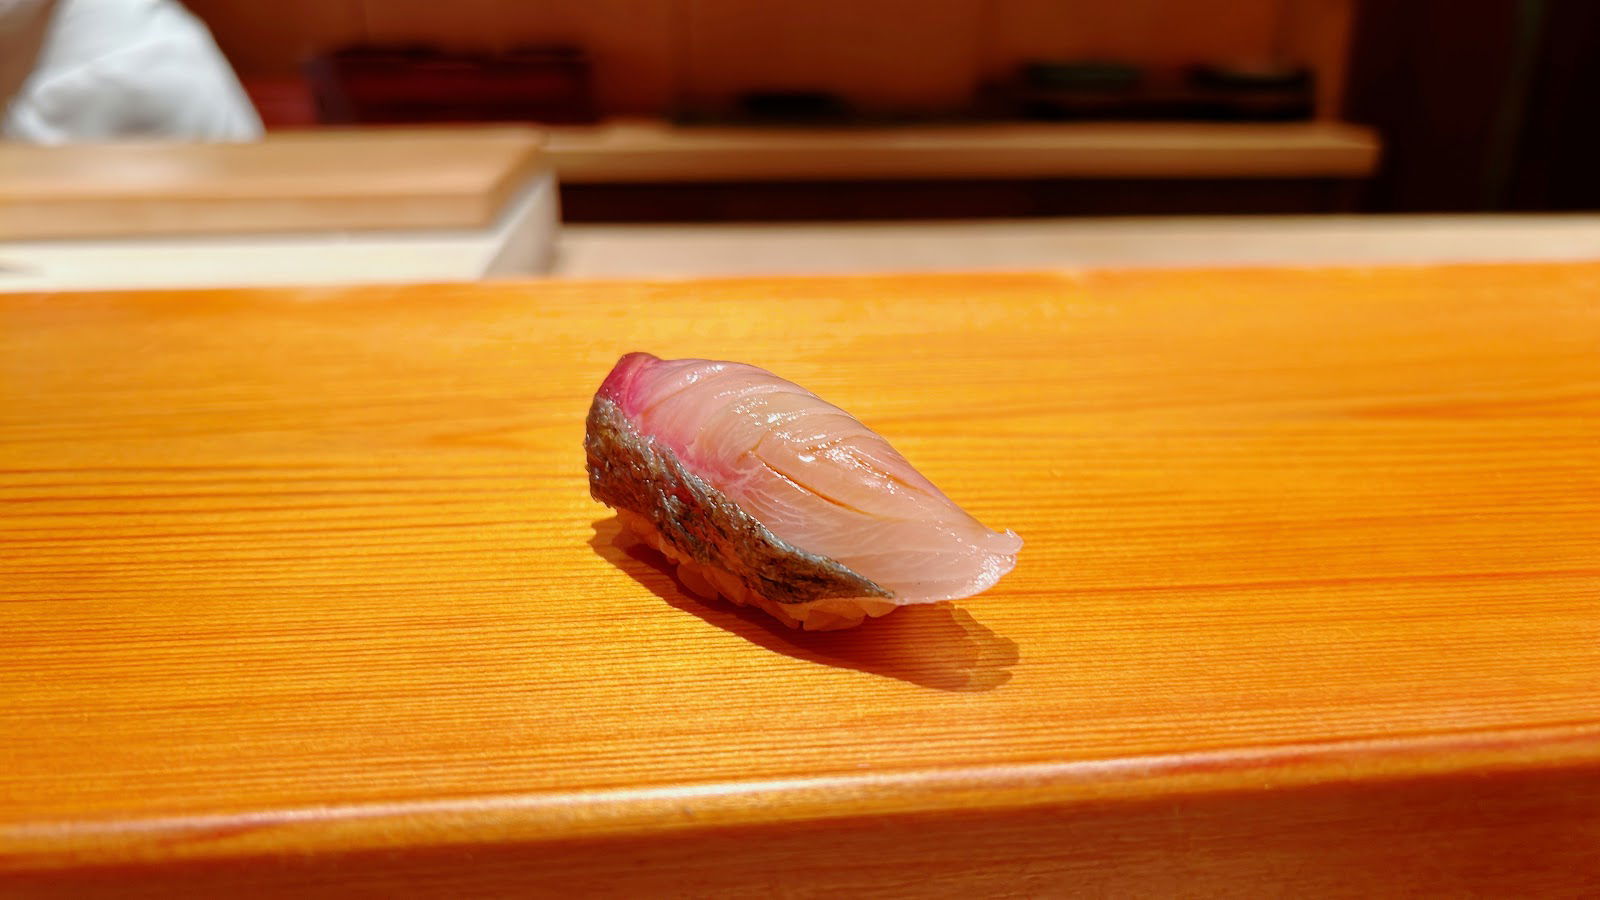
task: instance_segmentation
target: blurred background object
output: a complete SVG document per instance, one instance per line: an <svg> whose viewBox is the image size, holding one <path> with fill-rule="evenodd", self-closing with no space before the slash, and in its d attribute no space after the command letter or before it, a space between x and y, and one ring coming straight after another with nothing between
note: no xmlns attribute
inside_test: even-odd
<svg viewBox="0 0 1600 900"><path fill-rule="evenodd" d="M1373 126L1385 149L1382 162L1330 172L1261 165L1248 174L1171 174L1160 184L1143 175L1104 187L1105 173L1078 173L1065 164L1047 178L1070 189L1045 189L1001 176L898 179L886 186L866 177L812 178L802 203L780 184L707 176L618 189L585 159L586 181L566 187L572 219L687 219L889 217L1130 213L1515 210L1593 208L1600 204L1600 177L1587 162L1600 148L1592 111L1600 101L1600 7L1588 0L1367 0L1141 0L1112 4L1080 0L779 0L610 0L537 3L485 0L440 4L394 0L304 0L271 6L238 0L191 0L257 97L270 126L314 119L305 65L357 44L425 43L442 52L504 53L519 45L560 44L582 49L591 67L593 112L601 118L649 117L660 122L878 127L1017 119L1171 122L1172 136L1128 144L1130 153L1162 145L1182 160L1184 120L1277 123L1287 161L1336 121ZM573 153L667 152L659 134L633 149L624 134L574 140ZM710 197L735 181L761 206ZM914 179L918 200L900 196ZM559 168L564 139L552 140Z"/></svg>
<svg viewBox="0 0 1600 900"><path fill-rule="evenodd" d="M569 221L704 221L1131 214L1353 211L1378 158L1376 135L1340 122L1353 0L1139 0L1111 5L1083 0L604 0L531 3L479 0L442 4L395 0L299 0L270 7L241 0L191 0L241 74L271 129L360 122L535 121L552 125L549 148Z"/></svg>
<svg viewBox="0 0 1600 900"><path fill-rule="evenodd" d="M0 290L52 290L359 282L471 281L494 276L538 274L547 271L556 240L558 212L554 186L537 131L523 126L465 126L451 129L413 128L328 129L274 133L255 143L116 142L49 147L0 143L0 147Z"/></svg>
<svg viewBox="0 0 1600 900"><path fill-rule="evenodd" d="M175 0L0 0L0 102L5 102L4 136L43 144L136 137L199 140L249 140L261 136L261 120L204 26Z"/></svg>
<svg viewBox="0 0 1600 900"><path fill-rule="evenodd" d="M334 128L529 123L543 131L542 165L557 178L563 221L603 225L904 221L921 222L1005 223L1073 217L1326 215L1330 236L1371 233L1372 240L1331 241L1347 250L1409 235L1432 247L1440 219L1409 219L1411 232L1355 219L1358 213L1517 212L1600 209L1600 121L1600 4L1579 0L1210 0L928 0L462 0L447 5L415 0L189 0L192 18L171 0L60 0L55 32L77 11L107 4L173 25L201 61L168 105L198 119L207 110L242 109L237 130L194 125L168 133L204 138L252 135L254 120L227 65L231 64L270 135L291 136ZM25 65L28 45L44 46L46 0L0 0L6 79L36 69L7 121L27 119L53 57L49 48ZM1544 232L1523 218L1483 222L1484 252L1519 259ZM136 110L114 89L93 102L64 102L62 108ZM1229 258L1239 232L1212 218L1217 259ZM1120 230L1117 260L1136 259L1132 234ZM1093 264L1092 241L1067 254L1073 264ZM889 241L873 239L887 268L899 261ZM1150 227L1150 257L1168 258L1156 235L1173 233ZM1450 253L1468 253L1469 236L1453 231ZM164 133L123 119L118 133ZM137 236L143 218L112 219ZM1290 232L1310 236L1319 226L1300 223ZM553 247L535 257L563 265ZM1563 230L1568 250L1584 242Z"/></svg>
<svg viewBox="0 0 1600 900"><path fill-rule="evenodd" d="M453 52L427 46L352 46L318 57L308 65L319 121L326 124L464 122L498 122L587 123L595 120L589 59L581 48L558 44L516 47L504 52Z"/></svg>

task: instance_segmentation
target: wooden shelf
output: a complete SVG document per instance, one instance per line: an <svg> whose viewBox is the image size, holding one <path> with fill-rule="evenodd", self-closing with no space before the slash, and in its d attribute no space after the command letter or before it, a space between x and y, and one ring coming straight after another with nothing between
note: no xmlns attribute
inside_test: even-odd
<svg viewBox="0 0 1600 900"><path fill-rule="evenodd" d="M628 120L593 127L551 127L548 151L561 181L570 184L601 183L854 179L1183 178L1357 178L1370 175L1376 166L1380 141L1371 129L1339 123L1237 124L1001 124L833 129L676 126L656 120Z"/></svg>

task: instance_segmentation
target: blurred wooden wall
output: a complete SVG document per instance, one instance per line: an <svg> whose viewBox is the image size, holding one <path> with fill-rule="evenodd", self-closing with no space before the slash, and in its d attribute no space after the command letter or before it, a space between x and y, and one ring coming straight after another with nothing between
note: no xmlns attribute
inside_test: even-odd
<svg viewBox="0 0 1600 900"><path fill-rule="evenodd" d="M1200 61L1300 60L1316 65L1323 87L1318 108L1323 119L1336 117L1353 0L766 0L277 0L185 0L211 28L225 53L245 78L292 76L303 61L320 52L354 42L426 42L452 48L504 48L522 43L566 40L586 47L596 61L596 95L604 113L661 114L685 104L717 103L748 89L833 89L865 107L902 111L947 110L967 104L981 80L1010 72L1022 60L1039 57L1112 58L1150 65L1178 65Z"/></svg>

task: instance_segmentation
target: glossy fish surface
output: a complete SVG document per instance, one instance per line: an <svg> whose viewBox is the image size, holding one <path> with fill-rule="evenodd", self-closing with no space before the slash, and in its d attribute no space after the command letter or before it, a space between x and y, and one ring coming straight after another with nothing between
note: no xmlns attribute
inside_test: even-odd
<svg viewBox="0 0 1600 900"><path fill-rule="evenodd" d="M663 360L642 352L624 356L604 381L591 407L586 442L592 495L624 513L623 522L678 563L685 585L713 589L735 602L756 604L789 624L815 629L847 627L901 605L956 599L986 590L1014 567L1022 541L1015 533L992 531L961 509L884 440L848 413L799 386L753 365L695 359Z"/></svg>

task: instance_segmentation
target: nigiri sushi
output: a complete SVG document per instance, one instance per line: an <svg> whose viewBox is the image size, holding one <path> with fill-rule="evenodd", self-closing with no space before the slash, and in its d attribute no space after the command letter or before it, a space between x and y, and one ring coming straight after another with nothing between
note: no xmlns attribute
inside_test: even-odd
<svg viewBox="0 0 1600 900"><path fill-rule="evenodd" d="M957 506L885 441L852 416L797 385L753 365L697 359L663 360L646 353L629 353L617 363L598 390L588 415L585 448L592 497L616 509L622 524L678 565L679 579L694 592L760 608L791 627L820 630L851 627L902 606L962 598L988 589L1014 567L1022 541L1014 532L993 532Z"/></svg>

